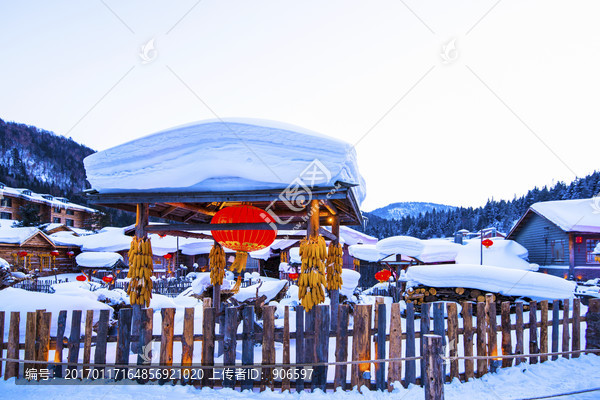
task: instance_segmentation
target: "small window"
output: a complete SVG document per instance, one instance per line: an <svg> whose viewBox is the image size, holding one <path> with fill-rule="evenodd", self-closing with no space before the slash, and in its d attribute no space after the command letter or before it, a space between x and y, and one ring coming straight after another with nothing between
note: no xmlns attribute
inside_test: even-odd
<svg viewBox="0 0 600 400"><path fill-rule="evenodd" d="M0 219L7 220L13 219L12 218L12 213L6 212L0 212Z"/></svg>
<svg viewBox="0 0 600 400"><path fill-rule="evenodd" d="M74 210L70 209L67 209L66 212L67 215L74 215Z"/></svg>
<svg viewBox="0 0 600 400"><path fill-rule="evenodd" d="M552 257L551 255L552 262L563 262L564 260L564 256L565 240L560 239L562 240L552 240L551 243L551 251Z"/></svg>
<svg viewBox="0 0 600 400"><path fill-rule="evenodd" d="M590 264L600 264L600 262L596 260L596 256L593 252L595 248L600 241L600 240L594 239L587 239L586 242L586 249L587 263Z"/></svg>
<svg viewBox="0 0 600 400"><path fill-rule="evenodd" d="M74 221L71 219L66 219L65 224L66 226L73 227L74 225Z"/></svg>
<svg viewBox="0 0 600 400"><path fill-rule="evenodd" d="M61 223L61 218L59 217L53 217L53 223Z"/></svg>
<svg viewBox="0 0 600 400"><path fill-rule="evenodd" d="M53 207L53 211L56 213L61 213L62 211L63 210L59 207Z"/></svg>
<svg viewBox="0 0 600 400"><path fill-rule="evenodd" d="M12 199L10 198L2 198L0 202L0 206L5 207L12 207Z"/></svg>

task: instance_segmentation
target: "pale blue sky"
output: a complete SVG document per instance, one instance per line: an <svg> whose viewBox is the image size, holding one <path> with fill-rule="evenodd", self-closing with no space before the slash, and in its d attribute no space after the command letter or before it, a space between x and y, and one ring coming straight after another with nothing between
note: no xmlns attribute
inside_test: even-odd
<svg viewBox="0 0 600 400"><path fill-rule="evenodd" d="M458 205L482 205L488 197L511 198L533 187L588 174L598 167L600 39L600 4L596 1L493 0L489 1L289 1L223 0L155 1L3 1L0 5L0 118L31 124L66 136L99 150L166 128L198 120L219 117L253 117L284 121L355 143L361 170L367 182L366 211L396 201L427 201ZM156 52L147 53L148 64L139 56L142 46L153 38ZM441 56L443 46L454 39L457 51Z"/></svg>

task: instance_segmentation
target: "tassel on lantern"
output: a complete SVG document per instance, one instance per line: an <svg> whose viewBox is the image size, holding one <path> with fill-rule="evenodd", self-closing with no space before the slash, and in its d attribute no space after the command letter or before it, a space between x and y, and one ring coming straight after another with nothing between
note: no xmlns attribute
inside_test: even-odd
<svg viewBox="0 0 600 400"><path fill-rule="evenodd" d="M235 284L232 289L233 294L234 293L238 293L241 286L241 280L242 282L241 275L240 274L237 279Z"/></svg>
<svg viewBox="0 0 600 400"><path fill-rule="evenodd" d="M215 243L212 247L209 256L209 261L211 284L214 285L222 285L225 274L226 256L223 247L219 243Z"/></svg>
<svg viewBox="0 0 600 400"><path fill-rule="evenodd" d="M236 271L237 273L241 273L246 267L247 260L248 256L248 253L244 251L237 251L236 254L234 261L230 267L230 271Z"/></svg>

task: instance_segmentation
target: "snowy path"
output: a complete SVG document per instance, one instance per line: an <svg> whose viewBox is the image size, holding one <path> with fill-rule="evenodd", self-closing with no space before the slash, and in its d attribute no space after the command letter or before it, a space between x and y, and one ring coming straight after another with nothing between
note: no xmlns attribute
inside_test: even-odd
<svg viewBox="0 0 600 400"><path fill-rule="evenodd" d="M277 393L268 391L262 393L238 392L230 389L214 390L206 388L200 391L190 387L172 386L140 386L136 385L124 386L37 386L15 385L13 379L0 382L0 398L38 400L68 399L103 400L136 400L142 397L146 400L173 398L184 400L194 400L201 396L206 396L216 400L231 400L251 398L286 400L307 399L316 400L337 398L342 399L413 400L425 398L421 387L413 386L409 389L400 388L391 393L385 392L367 392L361 395L356 392L339 392L323 394L320 390L313 394L305 393ZM461 384L456 381L445 386L445 399L472 399L509 400L563 393L591 388L600 387L600 357L593 355L585 355L577 359L562 359L541 364L504 369L496 374L489 374L485 377ZM581 394L561 397L559 399L583 400L600 399L600 390Z"/></svg>

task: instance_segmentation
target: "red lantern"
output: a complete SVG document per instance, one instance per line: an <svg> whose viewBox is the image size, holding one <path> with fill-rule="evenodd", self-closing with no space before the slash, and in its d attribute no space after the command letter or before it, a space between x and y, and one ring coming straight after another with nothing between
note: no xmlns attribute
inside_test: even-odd
<svg viewBox="0 0 600 400"><path fill-rule="evenodd" d="M291 280L295 280L298 279L298 275L299 277L298 273L291 273L290 272L289 277Z"/></svg>
<svg viewBox="0 0 600 400"><path fill-rule="evenodd" d="M59 255L59 252L56 250L54 250L50 252L50 255L55 257Z"/></svg>
<svg viewBox="0 0 600 400"><path fill-rule="evenodd" d="M388 281L391 276L391 272L388 270L380 270L382 271L378 271L375 275L375 277L378 281L383 283L384 282Z"/></svg>
<svg viewBox="0 0 600 400"><path fill-rule="evenodd" d="M489 239L485 239L482 241L482 245L486 247L487 248L488 248L493 245L493 241Z"/></svg>
<svg viewBox="0 0 600 400"><path fill-rule="evenodd" d="M87 277L84 275L78 275L76 278L76 280L82 282L87 280Z"/></svg>
<svg viewBox="0 0 600 400"><path fill-rule="evenodd" d="M278 234L273 224L273 229L251 230L233 230L211 231L214 239L222 246L237 251L250 252L260 250L272 244ZM274 220L264 211L254 206L242 205L223 208L212 217L211 224L232 223L274 223Z"/></svg>
<svg viewBox="0 0 600 400"><path fill-rule="evenodd" d="M107 283L111 283L113 281L113 277L111 276L104 276L102 279L103 282Z"/></svg>
<svg viewBox="0 0 600 400"><path fill-rule="evenodd" d="M75 252L74 254L74 251L69 251L68 250L67 255L70 257L74 256Z"/></svg>
<svg viewBox="0 0 600 400"><path fill-rule="evenodd" d="M29 254L25 251L20 251L19 253L18 251L18 256L21 257L27 257L28 255Z"/></svg>
<svg viewBox="0 0 600 400"><path fill-rule="evenodd" d="M168 253L163 256L163 257L168 260L172 258L173 257L172 254Z"/></svg>

